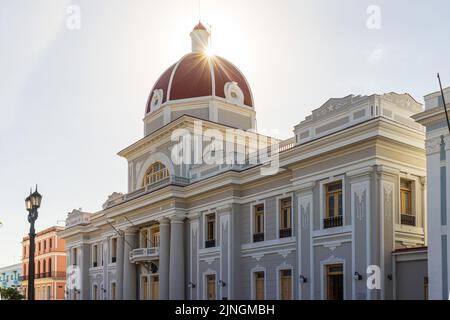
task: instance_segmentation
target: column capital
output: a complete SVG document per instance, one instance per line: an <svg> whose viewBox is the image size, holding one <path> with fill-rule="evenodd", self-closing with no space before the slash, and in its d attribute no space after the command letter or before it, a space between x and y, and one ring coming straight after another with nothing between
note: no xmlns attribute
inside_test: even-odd
<svg viewBox="0 0 450 320"><path fill-rule="evenodd" d="M431 155L440 152L441 145L442 141L442 138L440 137L435 137L433 138L427 139L425 143L426 154L429 155Z"/></svg>
<svg viewBox="0 0 450 320"><path fill-rule="evenodd" d="M367 166L369 167L366 167L350 171L346 173L347 177L351 178L355 178L360 177L367 176L373 173L374 169L372 166Z"/></svg>
<svg viewBox="0 0 450 320"><path fill-rule="evenodd" d="M395 168L390 167L383 165L378 165L377 168L377 173L380 174L395 175L399 175L401 171Z"/></svg>
<svg viewBox="0 0 450 320"><path fill-rule="evenodd" d="M160 225L170 225L170 219L167 217L162 217L158 219L157 220Z"/></svg>
<svg viewBox="0 0 450 320"><path fill-rule="evenodd" d="M450 135L448 134L447 133L444 137L443 141L445 145L445 149L446 151L450 150Z"/></svg>
<svg viewBox="0 0 450 320"><path fill-rule="evenodd" d="M139 228L137 227L127 227L122 230L124 236L126 236L135 235L138 231Z"/></svg>
<svg viewBox="0 0 450 320"><path fill-rule="evenodd" d="M182 214L184 215L179 214L175 214L170 216L170 223L172 224L179 223L183 223L186 218L186 215Z"/></svg>
<svg viewBox="0 0 450 320"><path fill-rule="evenodd" d="M216 211L218 215L231 214L232 210L233 209L231 204L227 204L229 205L222 206L216 209Z"/></svg>
<svg viewBox="0 0 450 320"><path fill-rule="evenodd" d="M196 211L196 212L189 213L187 216L188 220L192 222L197 220L201 217L201 213L200 211Z"/></svg>
<svg viewBox="0 0 450 320"><path fill-rule="evenodd" d="M296 185L295 187L297 192L305 192L312 191L312 189L316 186L316 182L315 181L311 181L309 182L308 182Z"/></svg>

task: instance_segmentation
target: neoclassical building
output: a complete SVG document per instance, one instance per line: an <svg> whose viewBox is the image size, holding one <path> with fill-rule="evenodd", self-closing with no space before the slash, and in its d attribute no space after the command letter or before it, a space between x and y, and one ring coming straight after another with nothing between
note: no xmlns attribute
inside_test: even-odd
<svg viewBox="0 0 450 320"><path fill-rule="evenodd" d="M449 262L450 250L450 230L448 227L448 221L450 221L450 207L448 199L450 198L450 171L448 161L450 158L450 136L441 93L440 91L431 93L425 96L425 111L413 116L417 121L426 127L426 142L427 164L428 190L428 227L430 231L429 242L429 258L428 260L430 296L431 299L450 299L450 266ZM447 108L450 109L450 87L443 89Z"/></svg>
<svg viewBox="0 0 450 320"><path fill-rule="evenodd" d="M293 137L283 141L256 133L256 111L250 87L243 74L226 59L205 54L210 32L199 23L191 33L192 51L167 69L155 83L145 107L144 137L118 153L128 162L128 189L126 193L113 193L104 204L102 211L91 213L75 210L68 215L65 230L60 232L66 243L68 267L77 269L76 279L68 279L67 299L394 299L426 297L426 203L425 199L426 171L423 127L409 117L423 109L409 94L388 93L330 99L295 127Z"/></svg>

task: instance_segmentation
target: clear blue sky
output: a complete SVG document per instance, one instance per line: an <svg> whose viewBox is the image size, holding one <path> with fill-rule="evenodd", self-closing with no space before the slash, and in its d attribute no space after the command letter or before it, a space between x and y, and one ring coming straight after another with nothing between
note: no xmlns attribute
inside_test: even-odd
<svg viewBox="0 0 450 320"><path fill-rule="evenodd" d="M39 230L65 219L68 211L81 207L87 211L99 210L107 195L115 191L126 192L126 162L115 153L142 137L144 108L150 90L159 75L171 64L190 50L189 33L198 20L198 0L98 0L60 1L48 0L0 0L0 222L0 265L10 264L18 260L21 254L20 240L29 230L23 200L31 186L38 182L44 197L37 226ZM351 93L368 94L395 91L400 93L407 92L421 102L424 95L437 89L436 72L440 71L445 84L450 85L450 21L443 13L450 12L450 1L394 0L387 1L343 0L282 1L278 0L201 0L201 19L213 26L213 48L216 53L235 63L248 78L255 98L259 129L278 129L282 138L290 137L293 126L331 97L341 97ZM70 30L66 27L67 9L73 3L81 8L81 30ZM367 7L377 5L381 10L381 29L367 29Z"/></svg>

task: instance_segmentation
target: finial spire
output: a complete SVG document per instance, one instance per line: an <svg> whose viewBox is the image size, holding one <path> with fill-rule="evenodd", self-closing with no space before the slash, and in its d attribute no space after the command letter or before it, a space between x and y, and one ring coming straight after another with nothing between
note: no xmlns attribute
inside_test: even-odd
<svg viewBox="0 0 450 320"><path fill-rule="evenodd" d="M210 34L206 27L199 21L199 22L194 28L190 35L192 40L192 52L206 52L208 48L209 44L209 40Z"/></svg>

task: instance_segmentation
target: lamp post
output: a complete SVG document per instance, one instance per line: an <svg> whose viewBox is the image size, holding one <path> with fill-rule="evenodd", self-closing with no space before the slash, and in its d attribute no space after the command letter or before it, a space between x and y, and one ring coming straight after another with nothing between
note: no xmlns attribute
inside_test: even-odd
<svg viewBox="0 0 450 320"><path fill-rule="evenodd" d="M28 280L28 300L34 300L34 295L35 291L34 288L35 266L34 257L35 259L35 222L38 217L38 210L41 204L42 195L37 192L37 185L35 190L32 194L30 189L30 194L25 200L26 208L28 212L28 221L30 224L29 241L30 245L29 250L29 257Z"/></svg>

